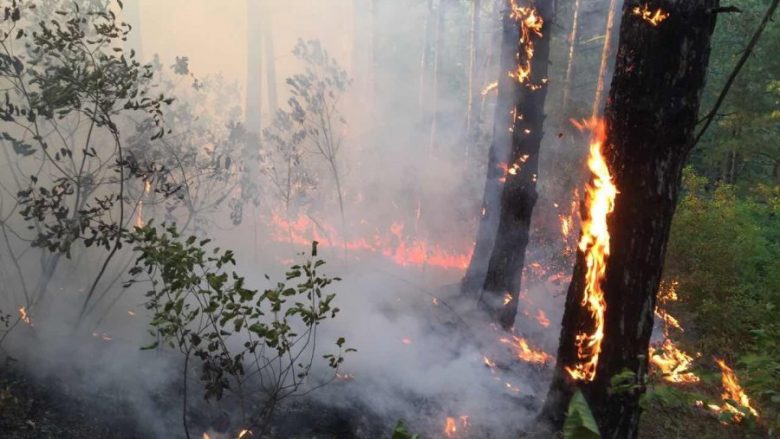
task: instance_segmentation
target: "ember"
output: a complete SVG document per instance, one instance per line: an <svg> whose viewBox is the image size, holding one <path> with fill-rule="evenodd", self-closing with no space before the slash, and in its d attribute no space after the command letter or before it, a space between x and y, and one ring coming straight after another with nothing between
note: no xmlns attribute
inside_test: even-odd
<svg viewBox="0 0 780 439"><path fill-rule="evenodd" d="M651 10L646 3L640 7L641 6L635 6L632 10L633 15L641 18L647 22L654 26L658 26L662 22L668 18L670 14L666 12L659 8L654 11Z"/></svg>

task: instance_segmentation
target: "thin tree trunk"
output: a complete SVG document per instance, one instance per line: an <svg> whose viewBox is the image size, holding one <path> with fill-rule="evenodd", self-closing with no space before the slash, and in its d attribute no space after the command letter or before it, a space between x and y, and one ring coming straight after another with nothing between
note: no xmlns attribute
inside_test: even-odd
<svg viewBox="0 0 780 439"><path fill-rule="evenodd" d="M270 4L267 0L263 3L262 16L263 24L262 37L265 47L265 58L267 88L268 108L269 116L273 118L278 108L277 78L276 73L275 51L274 44L272 22L273 21L270 17Z"/></svg>
<svg viewBox="0 0 780 439"><path fill-rule="evenodd" d="M461 283L461 291L465 294L477 294L483 286L496 236L499 221L501 192L505 173L504 168L509 160L512 138L510 131L513 124L512 111L520 95L521 85L508 75L517 69L516 55L519 36L517 24L510 16L511 9L508 5L509 0L506 0L502 20L502 36L498 53L499 59L498 91L493 124L493 135L488 154L487 174L484 189L481 215L476 235L475 246L467 271Z"/></svg>
<svg viewBox="0 0 780 439"><path fill-rule="evenodd" d="M467 115L466 116L466 127L467 133L471 133L471 129L475 112L474 107L478 98L479 88L475 85L475 81L477 58L477 48L479 44L479 32L481 0L473 0L472 5L472 10L470 34L469 60L468 77ZM467 157L470 148L467 145Z"/></svg>
<svg viewBox="0 0 780 439"><path fill-rule="evenodd" d="M580 0L575 0L573 10L571 29L568 38L569 44L567 56L567 64L565 74L561 103L561 114L564 121L568 113L573 67L573 63L578 35L578 26L579 16Z"/></svg>
<svg viewBox="0 0 780 439"><path fill-rule="evenodd" d="M584 292L586 260L582 252L578 253L566 300L554 377L534 437L550 437L550 430L560 430L570 398L577 388L582 390L594 414L604 439L632 439L637 437L640 408L639 401L644 388L649 342L653 325L653 315L672 218L680 189L682 169L692 146L701 93L704 84L715 17L712 9L718 6L718 0L690 0L659 3L671 15L656 27L632 13L633 1L624 7L616 66L605 116L607 125L604 155L618 192L612 214L607 216L609 254L601 287L604 292L603 336L592 379L573 379L567 368L581 363L582 357L577 351L577 336L594 334L594 317L581 305ZM627 370L635 375L629 383L637 386L625 391L610 392L610 379Z"/></svg>
<svg viewBox="0 0 780 439"><path fill-rule="evenodd" d="M605 89L605 82L607 74L609 61L612 54L612 45L614 30L614 24L616 12L618 5L618 0L610 0L610 4L608 12L605 32L597 83L592 110L592 116L596 117L600 115L602 111Z"/></svg>
<svg viewBox="0 0 780 439"><path fill-rule="evenodd" d="M262 75L262 28L261 23L262 11L258 0L247 0L247 68L246 89L245 122L246 128L249 133L259 134L261 129Z"/></svg>
<svg viewBox="0 0 780 439"><path fill-rule="evenodd" d="M426 94L425 92L426 82L428 57L430 49L431 31L431 22L433 14L433 0L428 0L427 5L427 11L424 28L424 39L422 48L419 73L418 96L418 107L421 117L424 113L424 109L423 107Z"/></svg>
<svg viewBox="0 0 780 439"><path fill-rule="evenodd" d="M552 0L541 0L536 2L537 12L544 22L539 36L529 32L530 41L524 44L533 44L533 57L530 61L531 74L522 85L514 107L515 120L512 125L512 146L506 179L501 197L499 223L495 241L489 263L482 294L482 305L506 330L514 326L526 249L529 239L531 216L538 196L536 188L539 165L539 153L543 135L544 109L547 92L547 74L549 59L550 36L552 27ZM522 43L518 47L521 63L525 62L526 53Z"/></svg>
<svg viewBox="0 0 780 439"><path fill-rule="evenodd" d="M441 53L444 42L443 35L443 23L447 0L438 0L434 42L432 58L433 62L432 73L431 94L432 92L431 100L432 104L430 133L429 144L429 152L431 152L436 148L437 128L439 107L438 103L439 93L439 74L441 59Z"/></svg>

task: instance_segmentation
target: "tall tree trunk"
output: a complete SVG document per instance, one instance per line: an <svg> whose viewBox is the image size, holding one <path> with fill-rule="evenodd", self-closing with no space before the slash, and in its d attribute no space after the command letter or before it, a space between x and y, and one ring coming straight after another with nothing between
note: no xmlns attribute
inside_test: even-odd
<svg viewBox="0 0 780 439"><path fill-rule="evenodd" d="M265 0L263 4L262 15L262 37L265 47L265 51L264 55L266 71L268 110L270 117L274 117L278 107L277 79L276 72L275 52L273 34L272 20L270 14L270 2Z"/></svg>
<svg viewBox="0 0 780 439"><path fill-rule="evenodd" d="M506 330L514 325L526 248L528 244L532 212L538 196L536 186L539 163L539 153L543 135L544 107L547 91L547 74L549 59L550 36L552 27L552 0L541 0L536 2L537 12L543 21L541 36L528 32L529 41L518 45L520 66L528 61L526 45L533 43L530 76L521 85L513 111L515 117L512 126L512 147L500 203L499 225L486 276L481 300L482 304ZM526 19L519 19L524 24Z"/></svg>
<svg viewBox="0 0 780 439"><path fill-rule="evenodd" d="M598 76L597 81L597 85L592 110L592 116L596 117L600 115L602 110L605 91L605 82L608 70L609 61L612 56L612 48L614 36L614 23L619 0L610 0L610 4L608 12L603 45Z"/></svg>
<svg viewBox="0 0 780 439"><path fill-rule="evenodd" d="M466 130L469 135L471 133L475 109L476 102L479 98L479 87L475 86L475 81L477 58L477 48L479 44L481 0L473 0L472 4L469 53L468 82L467 110L466 119ZM467 157L471 147L467 146Z"/></svg>
<svg viewBox="0 0 780 439"><path fill-rule="evenodd" d="M432 57L433 64L431 78L431 94L432 92L431 100L432 104L430 133L429 142L429 151L432 152L436 147L436 142L438 126L439 100L439 75L441 60L441 53L444 43L443 22L448 0L438 0L437 6L434 42Z"/></svg>
<svg viewBox="0 0 780 439"><path fill-rule="evenodd" d="M427 75L427 66L431 43L431 22L433 18L433 0L427 0L427 11L424 28L424 39L421 54L419 74L418 93L418 107L421 118L424 113L424 103L426 95Z"/></svg>
<svg viewBox="0 0 780 439"><path fill-rule="evenodd" d="M262 81L262 12L259 0L247 0L247 69L246 88L245 121L246 128L249 133L259 134L261 129Z"/></svg>
<svg viewBox="0 0 780 439"><path fill-rule="evenodd" d="M510 16L512 10L508 6L509 0L505 0L505 7L502 16L502 34L499 53L498 93L494 116L492 141L489 148L487 170L480 220L476 234L475 247L465 275L461 283L461 291L465 294L477 294L483 286L498 227L500 210L500 197L505 172L503 167L509 160L512 137L510 131L513 124L512 110L519 98L521 85L509 75L517 69L516 53L519 36L517 24Z"/></svg>
<svg viewBox="0 0 780 439"><path fill-rule="evenodd" d="M568 113L573 67L573 62L578 34L578 28L580 0L575 0L573 6L572 23L568 38L569 44L567 56L567 63L565 73L561 103L561 113L564 124Z"/></svg>
<svg viewBox="0 0 780 439"><path fill-rule="evenodd" d="M708 61L718 0L661 0L648 5L653 10L661 6L671 15L655 27L632 12L633 2L625 1L616 66L605 116L607 125L604 155L618 192L612 214L606 217L610 252L601 286L604 292L603 337L592 380L575 380L566 369L581 362L582 358L577 351L578 334L593 334L594 318L582 305L587 264L583 252L578 253L567 295L554 377L538 425L537 437L549 437L544 428L560 430L570 398L577 387L583 391L605 439L636 439L640 412L639 401L647 368L648 347L653 325L653 315L672 218L680 189L682 169L691 148ZM626 370L633 372L636 387L625 391L610 392L610 379Z"/></svg>

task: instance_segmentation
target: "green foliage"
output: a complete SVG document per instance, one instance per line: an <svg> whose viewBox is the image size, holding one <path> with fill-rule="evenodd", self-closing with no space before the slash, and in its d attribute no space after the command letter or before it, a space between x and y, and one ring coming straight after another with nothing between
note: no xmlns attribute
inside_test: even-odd
<svg viewBox="0 0 780 439"><path fill-rule="evenodd" d="M572 398L569 405L565 422L563 428L563 435L564 439L600 439L601 437L598 427L588 404L584 396L581 391L577 391Z"/></svg>
<svg viewBox="0 0 780 439"><path fill-rule="evenodd" d="M226 390L233 390L243 399L259 392L264 408L260 412L266 416L279 401L296 393L308 377L313 365L316 328L326 319L334 318L340 310L332 304L336 293L327 293L328 286L339 279L321 275L318 270L326 263L317 257L317 242L313 243L310 258L303 263L291 266L286 275L286 280L262 292L247 288L245 278L233 271L236 262L232 251L210 246L210 240L190 236L185 238L171 225L160 228L149 225L136 229L130 240L139 256L129 273L134 277L126 286L145 280L152 287L146 292L147 306L153 313L151 324L154 341L146 350L163 344L182 351L187 361L191 355L201 360L201 380L205 387L205 397L220 399ZM344 360L343 354L354 351L344 347L345 339L339 338L336 342L338 353L322 356L335 371Z"/></svg>
<svg viewBox="0 0 780 439"><path fill-rule="evenodd" d="M421 436L417 434L411 434L408 430L403 420L399 420L396 425L394 429L392 434L391 439L421 439Z"/></svg>

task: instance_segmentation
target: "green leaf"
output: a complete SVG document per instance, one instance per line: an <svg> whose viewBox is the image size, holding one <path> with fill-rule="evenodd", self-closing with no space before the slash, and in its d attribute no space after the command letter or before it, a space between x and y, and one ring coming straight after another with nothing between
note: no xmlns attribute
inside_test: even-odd
<svg viewBox="0 0 780 439"><path fill-rule="evenodd" d="M601 439L598 427L586 400L581 392L577 391L574 395L569 405L567 417L563 427L564 439Z"/></svg>

